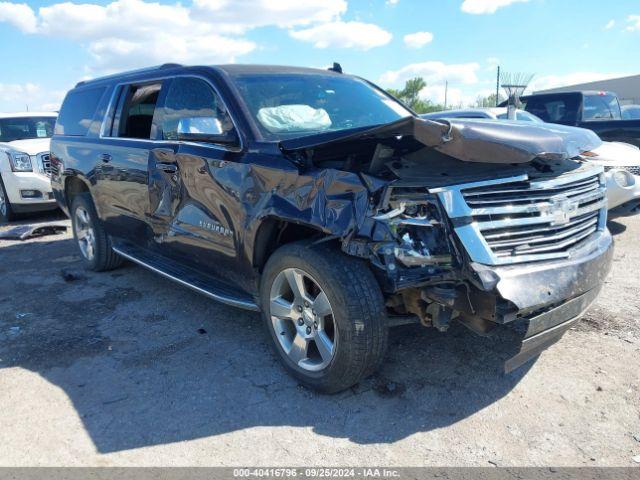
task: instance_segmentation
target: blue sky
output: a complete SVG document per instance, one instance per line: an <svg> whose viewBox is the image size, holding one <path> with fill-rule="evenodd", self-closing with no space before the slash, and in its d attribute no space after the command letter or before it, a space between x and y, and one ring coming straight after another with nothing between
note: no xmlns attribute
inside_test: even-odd
<svg viewBox="0 0 640 480"><path fill-rule="evenodd" d="M542 88L640 72L640 1L618 0L604 3L600 0L191 0L174 1L120 0L71 2L50 1L0 2L0 61L4 68L0 77L0 111L55 108L68 88L83 78L170 61L189 64L230 62L286 64L322 67L338 60L346 71L360 75L387 87L399 87L412 76L423 76L429 83L422 96L441 102L447 79L451 102L466 104L495 90L495 66L500 63L502 70L535 73L533 88Z"/></svg>

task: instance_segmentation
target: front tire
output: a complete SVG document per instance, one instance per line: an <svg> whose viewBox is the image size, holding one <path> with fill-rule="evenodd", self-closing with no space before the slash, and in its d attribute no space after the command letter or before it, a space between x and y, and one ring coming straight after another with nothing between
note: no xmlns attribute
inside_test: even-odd
<svg viewBox="0 0 640 480"><path fill-rule="evenodd" d="M73 198L71 209L71 216L74 238L78 246L86 267L90 270L97 271L106 271L114 269L122 264L123 259L113 251L110 237L106 233L101 221L99 219L91 197L89 193L80 193Z"/></svg>
<svg viewBox="0 0 640 480"><path fill-rule="evenodd" d="M302 242L285 245L277 250L269 259L262 275L260 297L264 323L276 352L287 371L307 387L325 393L333 393L349 388L374 372L382 362L386 350L388 334L383 296L373 274L364 262L347 256L337 250L325 245L315 246Z"/></svg>
<svg viewBox="0 0 640 480"><path fill-rule="evenodd" d="M12 221L15 217L12 207L5 189L4 184L0 177L0 224L8 223Z"/></svg>

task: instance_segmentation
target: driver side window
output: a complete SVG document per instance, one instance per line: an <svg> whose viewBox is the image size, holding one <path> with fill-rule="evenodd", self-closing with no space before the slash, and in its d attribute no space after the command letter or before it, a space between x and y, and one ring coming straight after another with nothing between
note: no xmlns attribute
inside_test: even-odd
<svg viewBox="0 0 640 480"><path fill-rule="evenodd" d="M164 105L161 125L164 140L178 140L178 125L181 119L190 119L192 123L198 118L217 120L223 132L230 132L235 128L226 109L216 93L207 82L197 78L187 77L177 77L171 82Z"/></svg>

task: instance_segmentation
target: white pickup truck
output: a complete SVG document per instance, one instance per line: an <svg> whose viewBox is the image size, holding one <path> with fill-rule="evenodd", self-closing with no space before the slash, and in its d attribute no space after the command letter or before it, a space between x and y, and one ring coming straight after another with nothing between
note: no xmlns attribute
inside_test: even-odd
<svg viewBox="0 0 640 480"><path fill-rule="evenodd" d="M34 211L53 210L57 207L51 188L50 142L57 116L56 112L28 112L24 113L0 113L0 223L10 222L16 213Z"/></svg>

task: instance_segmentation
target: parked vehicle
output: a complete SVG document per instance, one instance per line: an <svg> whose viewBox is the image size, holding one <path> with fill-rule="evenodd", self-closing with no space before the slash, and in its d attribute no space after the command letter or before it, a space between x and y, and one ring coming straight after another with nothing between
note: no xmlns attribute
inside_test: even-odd
<svg viewBox="0 0 640 480"><path fill-rule="evenodd" d="M581 127L594 131L601 139L606 141L627 143L640 146L640 119L624 120L618 99L614 92L581 91L577 92L536 94L521 97L525 110L537 116L546 122ZM501 106L505 106L504 102Z"/></svg>
<svg viewBox="0 0 640 480"><path fill-rule="evenodd" d="M640 119L640 105L623 105L621 107L622 119L628 120L635 119Z"/></svg>
<svg viewBox="0 0 640 480"><path fill-rule="evenodd" d="M618 142L604 142L600 146L582 154L582 159L604 166L607 189L607 200L609 212L609 218L613 218L640 213L640 149L634 145ZM483 118L493 120L507 120L507 107L497 107L495 108L483 108L452 110L436 112L421 115L422 118L433 119L460 118ZM516 110L516 121L544 123L539 117L522 110Z"/></svg>
<svg viewBox="0 0 640 480"><path fill-rule="evenodd" d="M518 126L469 120L434 122L420 119L392 97L365 80L332 71L286 67L238 65L209 67L163 66L79 83L64 99L52 143L53 186L56 199L72 220L74 235L88 269L109 271L126 258L223 303L260 312L278 358L289 372L307 386L329 393L348 388L375 370L383 360L390 325L419 322L444 332L454 320L481 334L511 327L521 338L520 351L504 365L507 371L517 367L560 338L597 296L612 261L612 238L606 227L606 201L603 169L573 159L601 143L594 133L581 129L542 125Z"/></svg>
<svg viewBox="0 0 640 480"><path fill-rule="evenodd" d="M426 119L459 118L503 120L508 120L508 113L506 107L496 107L492 108L477 108L459 109L439 111L420 115L421 118ZM516 121L539 123L544 123L541 119L519 108L516 112Z"/></svg>
<svg viewBox="0 0 640 480"><path fill-rule="evenodd" d="M27 112L25 113L0 114L0 223L10 222L16 213L56 209L57 205L51 189L50 180L50 138L53 132L57 114L53 112Z"/></svg>

